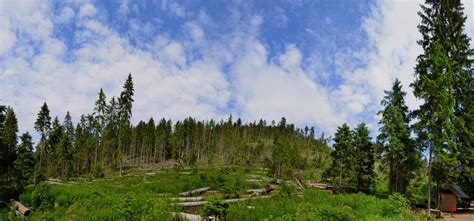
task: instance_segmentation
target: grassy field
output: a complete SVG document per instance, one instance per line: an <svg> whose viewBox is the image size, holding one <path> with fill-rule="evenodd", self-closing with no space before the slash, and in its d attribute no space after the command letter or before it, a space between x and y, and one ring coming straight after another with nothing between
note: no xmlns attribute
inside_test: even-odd
<svg viewBox="0 0 474 221"><path fill-rule="evenodd" d="M94 179L90 177L64 182L49 182L36 187L30 186L20 197L20 201L33 210L28 220L172 220L171 212L183 212L182 208L178 206L173 206L169 198L176 196L181 192L208 186L219 193L212 198L224 198L230 196L237 196L245 194L245 189L261 188L262 185L248 181L250 173L252 179L264 177L261 170L255 169L246 169L225 168L221 169L205 169L180 171L168 170L151 171L147 172L131 171L126 176L111 178ZM226 220L422 220L422 216L408 209L403 201L398 199L380 199L362 194L346 194L334 195L318 190L304 190L302 197L292 196L295 187L283 186L269 199L259 199L230 204L226 211ZM197 215L205 213L204 208L198 207L190 210ZM0 213L0 221L9 219L6 209Z"/></svg>

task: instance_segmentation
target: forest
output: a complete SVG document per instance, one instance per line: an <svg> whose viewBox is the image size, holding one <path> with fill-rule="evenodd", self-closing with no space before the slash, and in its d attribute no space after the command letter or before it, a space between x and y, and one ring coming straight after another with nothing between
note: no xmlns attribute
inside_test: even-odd
<svg viewBox="0 0 474 221"><path fill-rule="evenodd" d="M417 26L422 37L418 42L424 51L418 56L414 72L415 80L408 86L422 103L417 109L410 110L405 102L406 93L401 82L395 78L391 88L387 88L378 113L378 132L372 133L363 121L352 129L347 123L338 126L336 134L328 136L312 127L299 128L282 117L278 122L262 120L251 122L229 115L227 119L213 119L201 121L191 117L173 122L169 119L145 119L135 124L131 122L135 90L132 73L127 76L120 94L107 95L98 87L97 99L91 106L91 112L78 116L78 122L74 122L69 112L64 116L51 116L47 101L39 108L33 131L18 134L19 129L14 107L0 103L0 207L8 208L11 199L19 200L38 214L32 217L40 218L81 220L90 211L94 211L96 220L169 220L172 213L184 211L163 199L155 199L157 194L174 194L206 186L219 192L240 194L245 189L264 187L248 181L249 174L257 174L259 178L279 186L277 198L248 201L230 206L220 199L210 200L201 213L217 215L227 220L307 220L316 217L338 220L419 220L432 216L414 208L439 208L442 185L458 185L470 197L474 197L474 50L470 45L471 38L464 31L466 18L461 2L457 0L447 1L427 0L419 12L422 22ZM317 181L334 187L344 194L330 194L310 189L307 183ZM0 211L4 218L12 218L5 209ZM324 198L329 203L316 202L314 198ZM31 133L38 133L38 141L34 141ZM303 191L300 198L294 196L298 190ZM94 194L105 198L100 202ZM106 206L118 202L114 208Z"/></svg>

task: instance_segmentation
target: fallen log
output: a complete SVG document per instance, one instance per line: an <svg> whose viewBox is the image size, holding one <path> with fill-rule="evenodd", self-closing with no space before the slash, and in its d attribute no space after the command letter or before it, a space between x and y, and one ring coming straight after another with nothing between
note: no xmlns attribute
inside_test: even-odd
<svg viewBox="0 0 474 221"><path fill-rule="evenodd" d="M20 214L22 216L28 216L30 214L30 210L21 203L17 201L14 201L15 211L16 209L16 214Z"/></svg>
<svg viewBox="0 0 474 221"><path fill-rule="evenodd" d="M208 203L208 201L199 201L195 202L187 202L175 203L171 205L176 205L184 207L191 207L200 206L204 205ZM252 197L246 197L242 198L232 199L222 200L226 203L232 203L249 200L254 199L259 199L268 198L271 196L267 195L266 196Z"/></svg>
<svg viewBox="0 0 474 221"><path fill-rule="evenodd" d="M277 187L271 184L267 184L266 186L265 184L265 189L266 193L269 193L275 190L276 188Z"/></svg>
<svg viewBox="0 0 474 221"><path fill-rule="evenodd" d="M185 196L189 196L195 194L200 194L209 190L211 188L209 187L204 187L206 188L202 188L189 191L185 192L179 193L179 195L185 197Z"/></svg>
<svg viewBox="0 0 474 221"><path fill-rule="evenodd" d="M174 198L170 198L170 200L174 201L189 202L200 201L204 200L204 197L176 197Z"/></svg>
<svg viewBox="0 0 474 221"><path fill-rule="evenodd" d="M303 190L305 190L304 186L302 184L299 179L295 179L297 185Z"/></svg>
<svg viewBox="0 0 474 221"><path fill-rule="evenodd" d="M196 202L187 202L175 203L171 205L176 205L184 207L192 207L204 205L209 201L198 201Z"/></svg>
<svg viewBox="0 0 474 221"><path fill-rule="evenodd" d="M243 198L231 199L224 200L225 203L231 203L243 201L254 199L270 198L269 197L271 196L267 195L266 196L250 197Z"/></svg>
<svg viewBox="0 0 474 221"><path fill-rule="evenodd" d="M193 214L186 213L180 212L177 213L173 212L172 215L174 217L178 217L182 219L184 219L190 221L199 221L206 220L201 217L201 216Z"/></svg>
<svg viewBox="0 0 474 221"><path fill-rule="evenodd" d="M250 189L246 190L246 192L251 194L253 193L262 194L260 193L265 193L266 191L266 189L264 188L260 188L262 189Z"/></svg>

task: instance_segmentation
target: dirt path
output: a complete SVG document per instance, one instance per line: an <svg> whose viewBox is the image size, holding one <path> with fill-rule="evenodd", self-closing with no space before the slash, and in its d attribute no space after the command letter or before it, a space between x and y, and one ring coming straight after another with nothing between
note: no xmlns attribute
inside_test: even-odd
<svg viewBox="0 0 474 221"><path fill-rule="evenodd" d="M474 214L472 213L468 214L454 214L454 215L452 218L450 214L445 214L444 216L446 221L474 221Z"/></svg>

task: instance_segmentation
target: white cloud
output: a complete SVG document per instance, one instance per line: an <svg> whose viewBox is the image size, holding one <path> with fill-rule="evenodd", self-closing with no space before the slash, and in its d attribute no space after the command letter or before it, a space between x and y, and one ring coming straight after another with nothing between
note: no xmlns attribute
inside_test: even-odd
<svg viewBox="0 0 474 221"><path fill-rule="evenodd" d="M420 9L421 1L397 1L383 1L379 2L371 8L370 15L363 22L361 26L362 30L366 32L368 36L368 46L359 51L348 51L344 54L336 55L337 59L338 72L344 80L336 93L347 105L350 110L356 113L367 111L371 119L365 119L377 123L375 114L380 107L379 105L380 101L383 97L383 91L389 89L395 78L399 78L403 84L404 90L408 92L407 99L407 104L412 108L416 108L419 102L414 97L409 86L413 79L413 69L416 63L416 57L421 53L421 49L416 42L421 36L417 29L417 24L421 21L417 13ZM363 64L362 68L359 64Z"/></svg>
<svg viewBox="0 0 474 221"><path fill-rule="evenodd" d="M173 3L169 4L168 9L170 12L177 16L182 18L183 17L186 15L186 11L185 10L182 6L175 2L171 2Z"/></svg>
<svg viewBox="0 0 474 221"><path fill-rule="evenodd" d="M68 22L73 18L75 14L73 10L69 7L64 7L61 11L59 15L57 17L57 21L61 23L66 23Z"/></svg>
<svg viewBox="0 0 474 221"><path fill-rule="evenodd" d="M337 72L342 79L339 85L327 85L328 73L320 69L322 60L317 54L309 55L309 60L295 44L287 44L284 50L271 58L266 44L258 39L259 29L264 19L261 15L244 16L234 10L231 15L236 26L235 31L222 35L220 39L208 39L204 36L206 24L212 26L212 22L204 11L200 12L197 19L186 23L183 28L190 37L183 40L173 39L165 33L159 33L154 42L141 49L132 45L127 36L122 36L106 24L90 16L99 13L93 5L86 3L79 8L78 17L88 16L88 19L73 19L79 29L74 33L74 42L81 46L66 52L66 44L52 34L53 20L70 21L75 15L65 8L56 18L51 14L50 7L40 2L12 4L8 1L1 4L6 8L18 8L0 16L0 53L5 56L0 58L0 97L3 103L14 106L19 118L21 131L32 130L36 114L43 102L47 101L53 114L62 117L69 109L77 119L79 114L91 112L99 89L104 88L108 97L119 94L127 73L133 73L136 92L134 107L134 121L147 119L151 116L156 118L167 117L175 120L190 116L204 119L225 117L228 111L245 120L257 120L261 118L278 121L282 116L299 125L314 125L328 133L333 133L343 121L354 125L364 120L369 120L368 125L374 126L377 120L364 118L368 111L371 116L378 109L383 90L389 88L395 77L399 77L408 93L416 57L421 51L416 42L420 37L416 26L420 20L416 13L419 9L418 2L383 1L376 4L360 27L368 35L368 47L358 51L342 50L336 57ZM164 3L164 7L181 18L186 15L185 8L175 3ZM473 36L474 18L469 18L465 28ZM407 103L413 108L418 103L410 92ZM63 61L65 52L74 57L73 61ZM130 27L138 28L143 24L130 20ZM33 50L29 42L34 40L38 48ZM192 56L196 50L202 55L196 58ZM15 36L17 31L26 33L20 37ZM474 8L471 4L465 8L467 12ZM229 109L228 104L233 100L236 104Z"/></svg>
<svg viewBox="0 0 474 221"><path fill-rule="evenodd" d="M187 22L185 25L188 30L189 33L192 38L193 39L197 41L201 40L204 36L204 32L201 27L200 27L194 22Z"/></svg>
<svg viewBox="0 0 474 221"><path fill-rule="evenodd" d="M96 14L97 13L97 9L91 4L90 3L86 3L80 7L79 13L79 17L83 17L92 16Z"/></svg>

